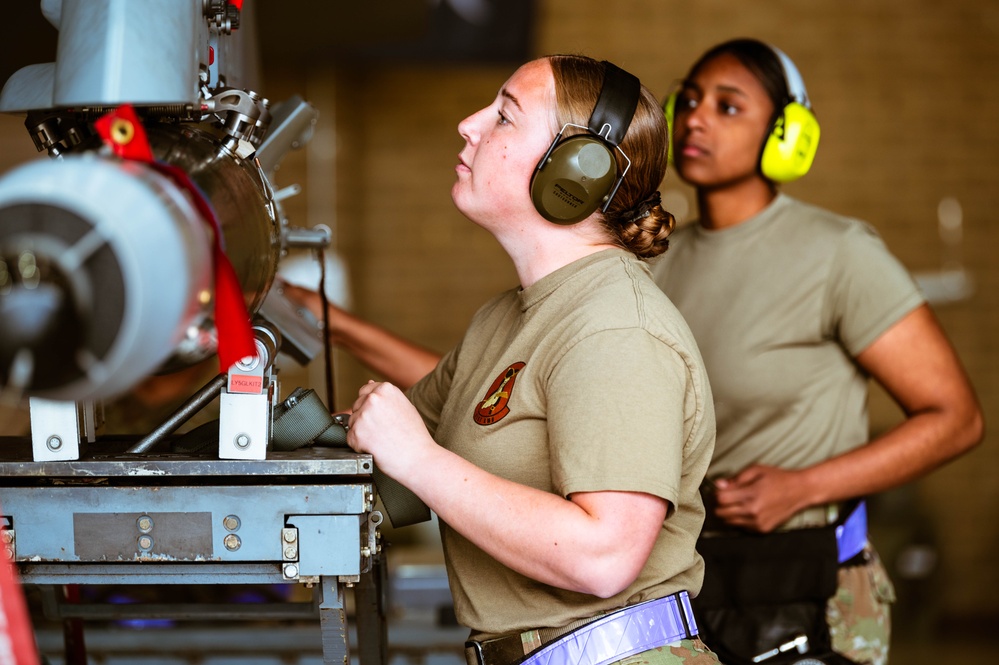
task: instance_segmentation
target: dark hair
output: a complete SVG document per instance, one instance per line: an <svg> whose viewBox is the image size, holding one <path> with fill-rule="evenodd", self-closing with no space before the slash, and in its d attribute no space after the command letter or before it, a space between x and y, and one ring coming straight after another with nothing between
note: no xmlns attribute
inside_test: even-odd
<svg viewBox="0 0 999 665"><path fill-rule="evenodd" d="M774 105L775 117L791 100L790 93L783 67L779 57L769 45L756 39L740 38L724 42L713 47L707 51L691 66L687 78L692 78L702 66L723 54L728 54L734 57L754 75L764 88Z"/></svg>
<svg viewBox="0 0 999 665"><path fill-rule="evenodd" d="M617 244L641 258L653 258L668 249L667 237L675 226L675 218L660 205L658 188L665 176L668 154L668 128L658 99L643 85L637 109L620 148L631 159L631 166L606 212L601 215L602 224ZM599 96L605 74L605 64L588 57L576 55L555 55L547 57L553 73L556 99L553 135L566 123L586 125Z"/></svg>

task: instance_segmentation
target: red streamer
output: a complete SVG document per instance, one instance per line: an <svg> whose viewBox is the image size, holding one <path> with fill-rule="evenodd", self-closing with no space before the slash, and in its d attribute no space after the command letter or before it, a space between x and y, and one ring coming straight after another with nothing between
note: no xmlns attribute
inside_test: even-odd
<svg viewBox="0 0 999 665"><path fill-rule="evenodd" d="M124 105L97 120L94 125L98 133L115 154L123 158L143 162L170 178L177 186L186 191L203 219L213 230L213 262L215 282L214 316L218 339L217 350L221 371L225 372L235 363L247 356L256 356L256 348L249 315L236 273L224 251L222 229L217 217L207 199L186 172L176 166L155 161L144 129L133 107Z"/></svg>
<svg viewBox="0 0 999 665"><path fill-rule="evenodd" d="M37 665L39 661L31 623L22 591L14 567L4 552L0 552L0 665Z"/></svg>

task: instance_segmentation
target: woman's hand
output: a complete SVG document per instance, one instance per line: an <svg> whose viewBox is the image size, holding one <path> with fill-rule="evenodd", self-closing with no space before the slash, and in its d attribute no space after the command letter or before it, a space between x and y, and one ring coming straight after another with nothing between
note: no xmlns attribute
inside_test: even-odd
<svg viewBox="0 0 999 665"><path fill-rule="evenodd" d="M421 461L421 450L427 450L427 446L438 446L430 436L420 415L402 391L393 384L370 381L361 388L352 408L346 442L355 452L371 454L376 463L386 474L401 480L407 470L412 469Z"/></svg>
<svg viewBox="0 0 999 665"><path fill-rule="evenodd" d="M797 472L763 465L752 465L731 478L715 480L717 502L716 515L728 524L759 532L770 532L800 510L807 506L807 501L800 491L801 487Z"/></svg>
<svg viewBox="0 0 999 665"><path fill-rule="evenodd" d="M281 281L275 285L289 301L301 307L306 307L318 320L322 320L322 301L319 293L314 290L297 286Z"/></svg>

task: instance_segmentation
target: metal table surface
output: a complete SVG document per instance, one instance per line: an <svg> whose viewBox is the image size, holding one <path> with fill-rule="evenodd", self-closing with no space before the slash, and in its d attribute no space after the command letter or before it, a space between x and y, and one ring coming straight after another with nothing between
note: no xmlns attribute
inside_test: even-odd
<svg viewBox="0 0 999 665"><path fill-rule="evenodd" d="M265 476L371 476L372 462L370 455L358 454L349 449L312 446L289 452L269 452L266 460L226 460L171 453L126 454L117 450L126 450L132 442L124 437L105 443L90 444L90 455L80 460L66 461L31 461L30 441L22 437L0 437L0 477L35 478L149 477L186 476L231 478Z"/></svg>
<svg viewBox="0 0 999 665"><path fill-rule="evenodd" d="M375 509L371 458L343 448L308 447L289 452L270 452L266 460L230 460L169 453L127 454L129 438L90 444L79 461L31 461L30 440L0 436L0 506L5 550L17 564L22 583L54 588L78 585L136 585L303 584L314 589L313 602L262 608L213 603L208 606L153 604L110 607L63 603L61 594L46 591L46 616L65 621L148 616L190 619L256 620L268 614L277 619L318 617L325 663L342 664L349 655L344 589L354 589L359 657L363 664L384 662L386 633L383 611L378 532L381 516Z"/></svg>

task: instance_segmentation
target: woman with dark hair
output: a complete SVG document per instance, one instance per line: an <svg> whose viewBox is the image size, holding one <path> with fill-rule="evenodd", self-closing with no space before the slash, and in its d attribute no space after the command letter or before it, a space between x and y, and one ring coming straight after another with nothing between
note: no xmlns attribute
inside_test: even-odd
<svg viewBox="0 0 999 665"><path fill-rule="evenodd" d="M707 561L705 585L694 606L705 638L726 663L795 662L807 652L813 663L886 663L892 586L867 536L863 497L910 482L977 445L984 433L980 407L959 360L913 280L868 224L803 203L780 192L779 184L804 175L818 145L818 125L798 70L787 56L769 44L741 38L712 47L692 67L666 108L672 116L676 173L696 189L699 220L676 231L669 254L653 266L656 279L692 328L708 370L716 405L717 443L704 492L709 515L698 548ZM906 413L903 423L870 440L867 415L868 378L876 380Z"/></svg>
<svg viewBox="0 0 999 665"><path fill-rule="evenodd" d="M715 663L718 659L698 640L687 597L699 589L704 566L694 547L705 514L698 491L713 450L714 422L710 391L694 340L681 317L653 281L645 261L665 251L674 218L661 207L658 190L667 165L668 129L657 99L631 75L610 64L579 56L552 56L529 62L514 73L490 105L462 121L457 128L464 141L451 194L457 209L496 238L514 262L520 285L492 299L476 313L462 342L405 393L394 384L370 382L361 388L349 419L348 442L355 451L371 454L382 472L404 484L438 516L457 621L472 629L467 649L469 662L500 665L519 663Z"/></svg>

